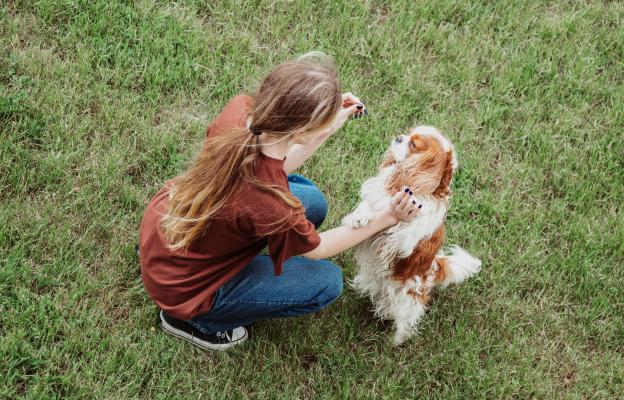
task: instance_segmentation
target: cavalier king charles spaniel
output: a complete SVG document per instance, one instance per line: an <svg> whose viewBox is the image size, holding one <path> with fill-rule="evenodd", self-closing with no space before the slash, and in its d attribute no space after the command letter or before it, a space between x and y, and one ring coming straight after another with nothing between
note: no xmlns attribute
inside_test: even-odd
<svg viewBox="0 0 624 400"><path fill-rule="evenodd" d="M406 188L412 189L414 198L423 205L414 220L407 222L402 221L359 244L354 251L359 270L352 283L358 292L369 296L375 307L375 314L381 318L393 320L395 328L394 344L399 345L413 335L423 314L433 288L463 281L480 270L481 262L459 247L452 247L448 256L441 252L445 234L444 222L447 214L452 176L458 165L454 149L450 141L435 128L428 126L420 126L410 130L409 135L401 135L393 140L377 176L370 178L363 183L361 190L361 201L355 211L344 218L342 224L352 228L363 227L380 211L388 207L394 194Z"/></svg>

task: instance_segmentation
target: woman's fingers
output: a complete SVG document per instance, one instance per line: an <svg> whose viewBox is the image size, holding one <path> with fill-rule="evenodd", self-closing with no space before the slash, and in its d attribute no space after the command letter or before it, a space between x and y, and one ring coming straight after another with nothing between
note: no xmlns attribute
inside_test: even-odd
<svg viewBox="0 0 624 400"><path fill-rule="evenodd" d="M362 104L361 100L350 92L349 92L342 94L343 107L348 107L352 105Z"/></svg>
<svg viewBox="0 0 624 400"><path fill-rule="evenodd" d="M392 197L391 202L392 206L395 207L399 204L403 197L404 192L400 191L401 192L398 192Z"/></svg>
<svg viewBox="0 0 624 400"><path fill-rule="evenodd" d="M404 187L402 191L397 192L391 199L389 209L394 218L398 221L402 221L409 222L413 220L421 209L422 205L415 199L414 194L410 188Z"/></svg>
<svg viewBox="0 0 624 400"><path fill-rule="evenodd" d="M367 113L365 107L361 102L359 98L355 96L350 92L342 94L342 106L335 116L330 128L328 129L327 134L330 135L340 129L349 118L368 114Z"/></svg>
<svg viewBox="0 0 624 400"><path fill-rule="evenodd" d="M403 206L402 211L402 212L404 215L408 215L410 211L412 211L413 208L412 201L411 199L407 199L407 200Z"/></svg>
<svg viewBox="0 0 624 400"><path fill-rule="evenodd" d="M418 212L422 206L416 200L413 196L413 193L410 188L404 188L404 190L398 193L393 196L392 203L394 207L395 212L401 220L412 220Z"/></svg>
<svg viewBox="0 0 624 400"><path fill-rule="evenodd" d="M347 92L342 95L343 105L343 109L348 108L349 110L349 115L353 116L353 118L358 118L365 115L368 115L368 112L360 98L354 96L351 92Z"/></svg>
<svg viewBox="0 0 624 400"><path fill-rule="evenodd" d="M411 201L410 198L411 197L409 194L405 193L404 194L400 202L397 207L398 211L404 214Z"/></svg>
<svg viewBox="0 0 624 400"><path fill-rule="evenodd" d="M357 108L360 106L357 104L353 104L346 108L343 108L348 116L350 116L357 113L361 109Z"/></svg>
<svg viewBox="0 0 624 400"><path fill-rule="evenodd" d="M349 117L353 115L358 111L357 109L357 105L352 105L348 107L340 109L337 114L334 121L333 126L334 124L334 131L342 127Z"/></svg>
<svg viewBox="0 0 624 400"><path fill-rule="evenodd" d="M403 219L404 215L404 210L406 206L409 202L409 189L405 188L404 190L396 193L393 197L391 202L393 211L397 218Z"/></svg>

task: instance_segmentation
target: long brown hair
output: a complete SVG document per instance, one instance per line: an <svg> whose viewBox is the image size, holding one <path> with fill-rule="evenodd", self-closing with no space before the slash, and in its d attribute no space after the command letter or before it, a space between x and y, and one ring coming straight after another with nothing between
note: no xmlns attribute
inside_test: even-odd
<svg viewBox="0 0 624 400"><path fill-rule="evenodd" d="M261 152L261 146L258 133L276 140L287 140L295 133L321 128L331 121L341 106L342 100L339 80L330 59L322 53L312 52L292 61L282 63L265 77L253 99L249 114L251 125L247 128L231 129L208 139L194 163L186 172L174 179L169 198L169 207L162 219L162 228L171 249L178 250L186 249L205 232L211 220L215 218L226 203L241 180L276 196L291 208L292 212L302 212L302 206L299 200L288 191L276 185L267 184L258 180L254 173L256 164ZM275 230L280 228L275 224Z"/></svg>

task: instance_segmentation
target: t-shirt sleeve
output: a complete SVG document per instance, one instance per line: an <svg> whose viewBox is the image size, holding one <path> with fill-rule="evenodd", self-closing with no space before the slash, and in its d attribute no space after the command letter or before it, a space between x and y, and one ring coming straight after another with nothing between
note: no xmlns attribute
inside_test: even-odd
<svg viewBox="0 0 624 400"><path fill-rule="evenodd" d="M269 254L273 262L275 274L280 275L283 269L283 263L290 257L303 254L311 251L320 245L321 239L314 226L310 221L308 221L303 213L297 213L292 216L288 224L286 224L287 229L267 236Z"/></svg>

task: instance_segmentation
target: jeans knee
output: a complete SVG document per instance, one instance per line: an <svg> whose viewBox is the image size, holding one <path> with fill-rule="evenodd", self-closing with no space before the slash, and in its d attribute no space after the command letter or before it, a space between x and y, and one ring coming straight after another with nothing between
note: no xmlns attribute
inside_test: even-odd
<svg viewBox="0 0 624 400"><path fill-rule="evenodd" d="M328 204L326 199L323 193L319 189L315 187L314 203L311 206L309 210L306 210L306 214L309 214L309 219L307 215L307 218L314 224L316 229L318 229L324 221L328 213Z"/></svg>
<svg viewBox="0 0 624 400"><path fill-rule="evenodd" d="M322 286L321 290L315 299L315 300L321 308L333 303L341 294L343 290L343 277L341 269L337 266L329 261L325 261L324 270L322 273Z"/></svg>
<svg viewBox="0 0 624 400"><path fill-rule="evenodd" d="M325 219L328 212L328 204L326 198L318 187L311 181L307 178L303 176L295 174L288 175L289 187L292 193L299 198L305 209L305 214L307 219L314 224L317 229L318 229Z"/></svg>

